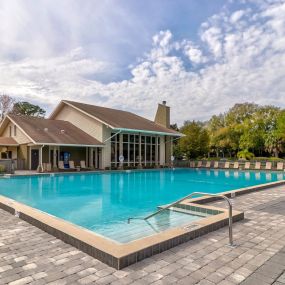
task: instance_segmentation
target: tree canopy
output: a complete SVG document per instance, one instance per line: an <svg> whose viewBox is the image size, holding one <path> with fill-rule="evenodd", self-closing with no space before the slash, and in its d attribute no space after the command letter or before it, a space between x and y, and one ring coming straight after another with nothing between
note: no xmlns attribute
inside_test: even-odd
<svg viewBox="0 0 285 285"><path fill-rule="evenodd" d="M256 156L273 156L277 157L284 155L285 147L285 110L270 105L266 106L262 106L252 103L244 103L235 105L226 112L222 114L212 116L208 122L188 122L187 120L179 130L187 136L178 141L175 151L181 156L185 156L189 158L193 158L205 156L228 157L236 157L239 152L241 157L246 153L248 158L250 153Z"/></svg>
<svg viewBox="0 0 285 285"><path fill-rule="evenodd" d="M37 117L44 117L46 113L46 111L39 106L37 105L35 105L25 101L21 101L23 102L18 102L14 104L13 108L12 113L18 115L23 115Z"/></svg>

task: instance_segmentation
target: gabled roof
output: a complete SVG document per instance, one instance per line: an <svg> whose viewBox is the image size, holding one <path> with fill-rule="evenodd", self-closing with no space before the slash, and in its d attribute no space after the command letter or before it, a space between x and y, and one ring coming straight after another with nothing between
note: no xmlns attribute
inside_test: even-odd
<svg viewBox="0 0 285 285"><path fill-rule="evenodd" d="M113 129L128 131L148 132L153 133L176 136L182 136L182 134L176 131L162 126L154 122L130 112L114 109L98 106L67 100L63 100L55 111L51 114L50 118L53 118L59 109L63 105L61 104L66 104L86 114L103 123Z"/></svg>
<svg viewBox="0 0 285 285"><path fill-rule="evenodd" d="M0 146L17 146L19 145L15 140L14 138L10 137L0 137Z"/></svg>
<svg viewBox="0 0 285 285"><path fill-rule="evenodd" d="M51 145L59 145L82 146L103 146L103 144L91 136L75 126L69 122L61 120L55 120L25 116L12 115L10 114L6 117L9 119L21 129L24 134L30 139L32 143L36 144Z"/></svg>

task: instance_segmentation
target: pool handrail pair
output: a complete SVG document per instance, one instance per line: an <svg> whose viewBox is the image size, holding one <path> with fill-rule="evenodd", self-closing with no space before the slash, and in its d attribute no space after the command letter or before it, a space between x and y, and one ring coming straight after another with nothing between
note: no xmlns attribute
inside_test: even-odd
<svg viewBox="0 0 285 285"><path fill-rule="evenodd" d="M221 198L225 200L227 202L228 206L229 218L228 217L229 223L229 246L233 247L234 246L233 239L233 227L232 208L232 204L230 199L224 195L208 193L200 192L194 192L190 194L166 206L147 216L143 218L131 218L133 217L128 218L128 222L129 224L132 219L139 219L147 221L150 218L180 203L185 200L193 197L194 196L200 195L203 196L209 196Z"/></svg>

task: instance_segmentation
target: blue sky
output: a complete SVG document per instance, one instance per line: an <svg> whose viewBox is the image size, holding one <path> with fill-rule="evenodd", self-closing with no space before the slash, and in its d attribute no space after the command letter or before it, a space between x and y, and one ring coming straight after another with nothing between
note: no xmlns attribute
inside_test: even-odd
<svg viewBox="0 0 285 285"><path fill-rule="evenodd" d="M153 118L157 103L165 99L172 108L172 121L181 124L184 120L195 119L208 119L212 114L223 112L235 103L248 101L263 104L273 104L284 108L285 88L285 0L155 0L94 1L64 0L58 1L52 0L0 1L0 92L9 94L23 100L28 100L42 105L50 110L62 99L76 100L133 111L149 118Z"/></svg>

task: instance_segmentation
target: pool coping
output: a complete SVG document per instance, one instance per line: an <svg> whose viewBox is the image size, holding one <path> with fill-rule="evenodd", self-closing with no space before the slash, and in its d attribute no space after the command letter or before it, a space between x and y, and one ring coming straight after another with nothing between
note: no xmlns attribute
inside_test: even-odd
<svg viewBox="0 0 285 285"><path fill-rule="evenodd" d="M183 243L225 226L228 224L228 210L226 209L205 205L205 204L216 200L220 198L206 196L206 197L184 200L180 207L193 207L202 211L209 211L212 215L180 227L172 228L156 234L124 244L119 244L96 233L29 206L4 196L0 196L0 208L1 208L39 228L105 263L117 269L121 269L143 259L162 252ZM219 193L219 195L224 195L228 197L233 197L285 184L285 180L272 182ZM233 219L234 222L244 219L244 213L239 211L233 210Z"/></svg>
<svg viewBox="0 0 285 285"><path fill-rule="evenodd" d="M119 244L111 240L86 229L31 207L6 197L0 195L0 208L1 208L54 236L88 254L112 267L119 269L123 268L153 255L160 253L173 247L198 237L222 227L228 224L228 210L223 209L211 206L197 204L186 201L181 204L181 207L189 207L200 208L210 213L215 213L214 215L206 217L183 226L174 228L124 244ZM233 221L238 221L244 219L244 213L239 211L233 211Z"/></svg>

